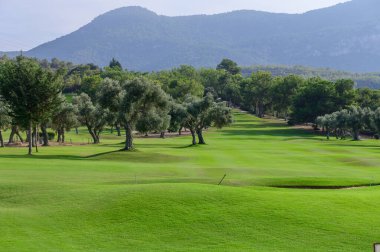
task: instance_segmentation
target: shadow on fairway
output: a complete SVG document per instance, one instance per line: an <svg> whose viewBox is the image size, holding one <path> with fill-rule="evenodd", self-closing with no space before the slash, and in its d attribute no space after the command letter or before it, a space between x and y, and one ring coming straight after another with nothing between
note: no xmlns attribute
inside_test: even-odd
<svg viewBox="0 0 380 252"><path fill-rule="evenodd" d="M158 153L147 153L141 152L137 150L133 151L114 150L114 151L103 152L87 156L63 155L53 155L35 154L31 156L27 155L0 155L0 159L27 159L50 160L59 160L94 161L120 161L142 163L171 163L185 161L189 159L187 157L179 156L175 156L166 154Z"/></svg>
<svg viewBox="0 0 380 252"><path fill-rule="evenodd" d="M38 159L51 160L55 159L70 160L83 160L84 158L80 156L70 155L46 155L36 154L29 156L31 155L11 155L7 154L9 155L0 155L0 159L4 158L9 159Z"/></svg>
<svg viewBox="0 0 380 252"><path fill-rule="evenodd" d="M111 151L107 152L99 153L85 157L84 160L108 161L123 161L127 162L146 163L171 163L185 161L189 158L181 156L175 156L166 154L158 153L153 153L149 152L149 153L142 152L138 150L130 151L117 150L115 151Z"/></svg>
<svg viewBox="0 0 380 252"><path fill-rule="evenodd" d="M306 138L313 138L317 136L315 134L300 130L301 129L295 129L291 128L287 129L282 128L276 129L271 129L265 130L265 127L257 127L259 128L245 129L230 129L224 130L223 129L222 134L226 135L243 136L251 137L252 136L270 136L287 137L292 136Z"/></svg>

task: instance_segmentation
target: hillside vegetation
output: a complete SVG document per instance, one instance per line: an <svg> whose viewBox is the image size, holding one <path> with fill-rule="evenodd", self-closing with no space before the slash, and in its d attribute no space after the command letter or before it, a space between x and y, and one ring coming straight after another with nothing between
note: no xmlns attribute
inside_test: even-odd
<svg viewBox="0 0 380 252"><path fill-rule="evenodd" d="M333 81L341 79L352 79L356 84L356 88L365 88L380 89L380 72L372 73L356 73L336 70L328 68L316 68L301 66L291 66L269 65L255 65L248 67L242 67L242 73L244 76L248 76L255 72L262 71L271 72L273 76L279 76L298 75L307 78L315 77L319 77Z"/></svg>
<svg viewBox="0 0 380 252"><path fill-rule="evenodd" d="M204 15L173 17L162 16L140 7L127 7L108 12L96 18L90 23L72 33L37 47L24 54L42 59L55 57L76 63L94 63L101 66L106 66L112 57L118 57L124 67L136 71L146 71L168 69L184 64L188 64L197 67L207 67L214 66L223 58L231 58L240 65L267 64L300 65L332 68L356 72L370 72L379 71L379 25L380 17L378 13L380 2L376 0L354 0L339 5L302 14L278 14L254 11L238 11L214 15Z"/></svg>

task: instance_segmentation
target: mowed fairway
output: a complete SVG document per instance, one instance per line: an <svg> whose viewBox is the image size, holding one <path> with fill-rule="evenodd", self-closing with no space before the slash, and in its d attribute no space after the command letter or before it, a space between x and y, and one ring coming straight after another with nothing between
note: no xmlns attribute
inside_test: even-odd
<svg viewBox="0 0 380 252"><path fill-rule="evenodd" d="M285 188L277 187L325 187L380 184L380 141L370 140L357 142L336 140L326 141L323 137L298 129L288 128L281 122L258 119L250 115L236 112L234 126L221 130L211 130L205 134L208 145L189 148L190 136L163 139L145 138L136 139L137 151L128 153L116 151L121 148L123 139L109 134L103 134L103 143L98 146L90 145L40 148L40 152L32 157L26 156L27 148L0 148L0 251L7 251L351 251L371 251L373 242L380 241L380 187L374 186L340 190L324 189L320 190ZM87 142L87 136L84 131L80 135L68 134L74 143ZM227 175L221 186L217 185L225 173Z"/></svg>

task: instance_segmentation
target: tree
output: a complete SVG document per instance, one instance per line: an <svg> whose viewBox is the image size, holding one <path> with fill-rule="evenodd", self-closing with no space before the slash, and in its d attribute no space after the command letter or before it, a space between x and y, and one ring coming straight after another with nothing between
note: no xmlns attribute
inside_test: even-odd
<svg viewBox="0 0 380 252"><path fill-rule="evenodd" d="M80 91L81 93L85 93L90 96L91 99L94 100L96 99L96 93L102 82L102 78L98 75L92 75L90 76L84 76L81 82L81 86Z"/></svg>
<svg viewBox="0 0 380 252"><path fill-rule="evenodd" d="M379 106L380 108L380 91L378 90L374 90L367 88L360 88L362 89L357 89L356 94L356 102L359 107L368 107L374 110L376 110Z"/></svg>
<svg viewBox="0 0 380 252"><path fill-rule="evenodd" d="M270 104L270 97L271 91L273 84L273 79L271 73L259 71L258 73L253 73L251 77L247 79L244 88L245 98L249 104L254 106L256 115L260 118L264 116L266 106Z"/></svg>
<svg viewBox="0 0 380 252"><path fill-rule="evenodd" d="M56 130L58 134L58 137L57 142L61 143L65 143L65 131L69 131L72 128L78 125L79 123L77 119L78 109L77 107L67 102L65 102L61 104L61 105L54 113L52 119L52 128Z"/></svg>
<svg viewBox="0 0 380 252"><path fill-rule="evenodd" d="M241 71L242 70L238 67L237 63L229 59L224 59L221 61L222 62L218 64L216 69L219 70L224 70L231 74L231 75L235 75L240 73Z"/></svg>
<svg viewBox="0 0 380 252"><path fill-rule="evenodd" d="M271 90L274 110L282 115L287 119L288 116L291 111L291 107L293 100L299 89L304 83L304 79L298 76L294 75L290 75L283 78L278 78L275 80Z"/></svg>
<svg viewBox="0 0 380 252"><path fill-rule="evenodd" d="M108 118L108 124L116 127L117 132L118 136L121 136L121 131L120 127L123 115L120 113L121 103L125 93L119 80L113 80L109 78L105 78L102 83L100 88L97 93L98 100L100 105L104 108L108 109L110 115Z"/></svg>
<svg viewBox="0 0 380 252"><path fill-rule="evenodd" d="M346 109L342 109L344 110L338 111L333 113L333 115L335 119L335 133L337 140L340 136L341 139L345 138L347 129L348 128L347 123L348 125L348 119L349 115L347 110Z"/></svg>
<svg viewBox="0 0 380 252"><path fill-rule="evenodd" d="M170 106L169 112L170 120L170 124L168 128L169 132L178 132L181 136L181 131L184 126L185 119L187 118L187 114L186 109L183 105L174 101L171 101Z"/></svg>
<svg viewBox="0 0 380 252"><path fill-rule="evenodd" d="M4 141L2 133L3 130L7 130L10 126L12 121L11 117L9 116L10 112L8 105L4 102L2 100L0 96L0 147L4 147Z"/></svg>
<svg viewBox="0 0 380 252"><path fill-rule="evenodd" d="M105 108L109 109L110 112L118 113L118 120L124 128L126 132L126 140L124 150L128 151L134 149L133 140L133 132L140 119L150 111L154 109L157 110L165 110L168 106L168 95L156 84L147 78L142 77L133 79L122 84L117 81L108 80L103 85L99 93L99 100L101 105Z"/></svg>
<svg viewBox="0 0 380 252"><path fill-rule="evenodd" d="M326 115L317 117L316 122L317 125L321 126L325 129L326 133L327 140L331 139L330 138L330 135L331 131L336 123L336 119L334 114L328 114Z"/></svg>
<svg viewBox="0 0 380 252"><path fill-rule="evenodd" d="M215 103L211 94L207 94L206 96L201 99L197 98L192 98L188 100L185 104L186 109L187 113L187 118L185 119L184 126L190 130L192 137L192 144L195 145L196 143L196 134L198 135L198 144L206 144L203 135L203 130L210 127L214 125L219 128L221 128L227 125L232 122L232 117L230 109L226 107L225 103Z"/></svg>
<svg viewBox="0 0 380 252"><path fill-rule="evenodd" d="M36 60L26 58L21 56L13 60L9 60L0 65L0 92L9 105L13 116L17 122L20 122L22 126L28 129L29 139L29 149L28 153L32 155L32 135L33 127L39 124L42 120L52 113L57 106L61 103L60 96L63 85L61 73L42 68Z"/></svg>
<svg viewBox="0 0 380 252"><path fill-rule="evenodd" d="M348 127L350 127L352 131L353 140L356 141L360 140L360 130L361 130L366 126L365 122L365 118L368 111L368 110L360 108L360 107L351 106L348 110L348 118L347 123Z"/></svg>
<svg viewBox="0 0 380 252"><path fill-rule="evenodd" d="M96 144L100 143L100 134L107 123L107 114L110 112L106 109L104 109L99 105L94 105L90 97L87 94L83 93L78 96L73 98L73 103L76 107L78 115L77 113L79 122L86 126L93 140L93 143Z"/></svg>
<svg viewBox="0 0 380 252"><path fill-rule="evenodd" d="M136 124L136 130L142 133L147 135L150 132L160 132L160 136L161 138L165 138L165 132L168 128L170 123L170 116L168 115L168 111L164 110L159 110L153 109L148 111L140 118Z"/></svg>
<svg viewBox="0 0 380 252"><path fill-rule="evenodd" d="M312 78L308 79L306 83L295 96L293 100L291 117L293 121L299 123L314 122L318 116L322 116L333 112L337 110L334 97L335 90L334 83L318 78Z"/></svg>
<svg viewBox="0 0 380 252"><path fill-rule="evenodd" d="M121 63L117 60L114 58L113 57L110 63L109 62L109 67L112 68L116 68L121 70L123 69Z"/></svg>
<svg viewBox="0 0 380 252"><path fill-rule="evenodd" d="M372 123L373 128L374 128L378 135L380 135L380 107L378 108L373 112Z"/></svg>
<svg viewBox="0 0 380 252"><path fill-rule="evenodd" d="M355 100L355 84L352 80L348 79L342 79L335 81L334 85L335 89L335 95L334 93L335 100L335 104L336 110L341 110L346 108L353 104Z"/></svg>

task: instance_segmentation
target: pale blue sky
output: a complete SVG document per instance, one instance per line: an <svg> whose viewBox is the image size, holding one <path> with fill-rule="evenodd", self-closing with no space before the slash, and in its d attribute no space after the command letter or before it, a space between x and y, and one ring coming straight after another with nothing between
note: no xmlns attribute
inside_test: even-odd
<svg viewBox="0 0 380 252"><path fill-rule="evenodd" d="M189 1L177 0L0 0L0 51L23 50L28 50L40 44L51 40L71 32L84 25L100 14L119 7L135 5L146 7L160 14L172 16L180 15L203 14L210 14L243 9L261 10L273 12L300 13L319 8L330 6L339 3L349 1L347 0L193 0Z"/></svg>

